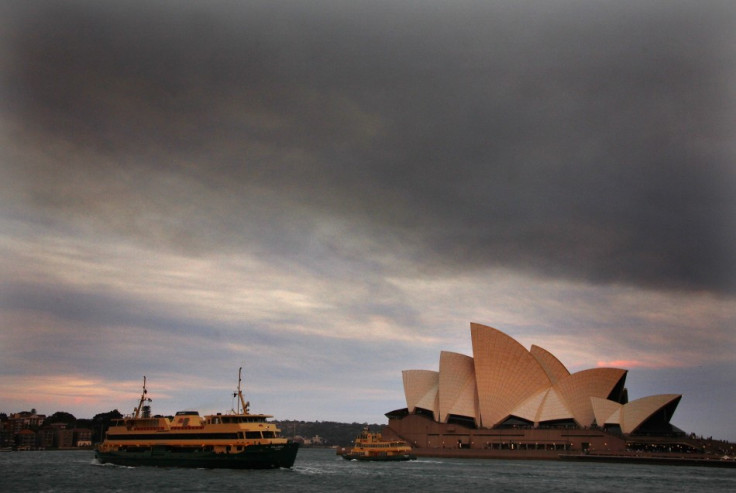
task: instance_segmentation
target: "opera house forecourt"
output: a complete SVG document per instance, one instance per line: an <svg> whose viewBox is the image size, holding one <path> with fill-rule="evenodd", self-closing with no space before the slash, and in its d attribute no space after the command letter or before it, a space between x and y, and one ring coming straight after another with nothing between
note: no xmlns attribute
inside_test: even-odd
<svg viewBox="0 0 736 493"><path fill-rule="evenodd" d="M383 432L384 436L405 440L413 446L415 455L523 459L570 459L583 460L702 461L721 462L729 450L710 450L706 443L686 434L669 423L682 396L678 394L653 395L629 401L625 384L627 370L616 368L594 368L572 373L550 352L534 344L529 351L510 336L492 327L471 323L472 357L454 352L441 351L438 370L403 370L403 383L407 407L386 413L389 421Z"/></svg>

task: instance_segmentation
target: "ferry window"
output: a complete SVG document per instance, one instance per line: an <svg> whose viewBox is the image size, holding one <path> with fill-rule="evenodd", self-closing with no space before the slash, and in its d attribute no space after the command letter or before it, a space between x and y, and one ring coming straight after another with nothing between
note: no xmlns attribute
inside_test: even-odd
<svg viewBox="0 0 736 493"><path fill-rule="evenodd" d="M263 434L264 438L275 438L275 436L274 432L270 431L264 431Z"/></svg>
<svg viewBox="0 0 736 493"><path fill-rule="evenodd" d="M261 438L261 433L257 431L247 431L246 434L246 438L249 439L257 439Z"/></svg>

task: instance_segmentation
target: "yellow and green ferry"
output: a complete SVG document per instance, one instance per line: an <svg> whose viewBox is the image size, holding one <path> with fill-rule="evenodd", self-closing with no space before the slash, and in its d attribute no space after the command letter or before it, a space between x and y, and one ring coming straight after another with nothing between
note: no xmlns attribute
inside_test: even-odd
<svg viewBox="0 0 736 493"><path fill-rule="evenodd" d="M234 411L201 417L197 411L180 411L172 418L167 417L151 416L145 376L142 395L133 415L117 421L109 429L104 440L96 449L96 459L103 464L108 463L127 466L149 466L172 467L251 469L291 468L298 452L298 444L282 436L275 424L268 421L271 415L249 414L249 403L244 400L241 388L241 376L240 371L237 392L238 403Z"/></svg>
<svg viewBox="0 0 736 493"><path fill-rule="evenodd" d="M338 450L338 454L347 460L370 461L400 461L415 460L417 456L412 453L412 447L405 441L395 440L390 441L382 439L382 434L371 432L367 426L355 440L353 446L349 450L343 449Z"/></svg>

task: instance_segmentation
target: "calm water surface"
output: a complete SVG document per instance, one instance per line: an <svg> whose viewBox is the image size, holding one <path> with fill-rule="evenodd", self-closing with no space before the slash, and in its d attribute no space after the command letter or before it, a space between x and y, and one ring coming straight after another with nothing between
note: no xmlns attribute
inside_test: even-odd
<svg viewBox="0 0 736 493"><path fill-rule="evenodd" d="M317 449L301 449L293 469L260 471L171 469L142 467L134 468L97 464L91 451L53 451L0 453L0 492L66 492L89 491L114 492L284 492L288 491L309 492L367 491L405 492L447 491L522 492L664 492L736 492L736 469L612 464L590 464L535 461L470 460L460 459L420 459L416 461L396 463L367 463L346 461L336 456L333 450Z"/></svg>

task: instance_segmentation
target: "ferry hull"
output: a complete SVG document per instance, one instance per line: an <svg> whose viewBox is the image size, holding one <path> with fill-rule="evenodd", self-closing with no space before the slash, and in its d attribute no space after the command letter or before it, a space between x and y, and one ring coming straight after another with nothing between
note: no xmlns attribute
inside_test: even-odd
<svg viewBox="0 0 736 493"><path fill-rule="evenodd" d="M141 447L137 449L102 452L96 450L96 459L103 464L108 463L133 467L142 466L204 468L255 469L289 468L293 466L299 446L296 442L282 445L256 445L248 446L243 452L235 453L216 453L210 450L196 449L185 450L174 447Z"/></svg>
<svg viewBox="0 0 736 493"><path fill-rule="evenodd" d="M370 461L401 461L416 460L417 457L413 454L378 455L367 456L360 454L343 454L342 457L347 460Z"/></svg>

